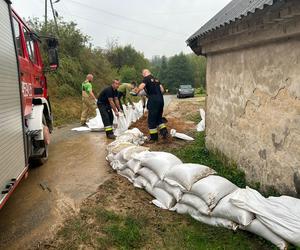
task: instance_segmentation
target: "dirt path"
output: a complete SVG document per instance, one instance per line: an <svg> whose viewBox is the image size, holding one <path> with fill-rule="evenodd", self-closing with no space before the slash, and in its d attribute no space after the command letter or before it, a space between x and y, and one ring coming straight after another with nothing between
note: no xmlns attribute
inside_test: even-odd
<svg viewBox="0 0 300 250"><path fill-rule="evenodd" d="M49 151L50 156L48 162L43 166L30 170L28 179L22 181L8 202L0 212L0 249L24 249L28 247L38 240L42 240L45 236L49 236L67 216L76 212L79 208L80 203L84 199L97 190L98 186L106 180L109 176L108 169L105 159L105 146L107 143L104 133L81 133L70 131L73 126L68 126L54 131ZM43 190L41 184L45 187L50 187Z"/></svg>

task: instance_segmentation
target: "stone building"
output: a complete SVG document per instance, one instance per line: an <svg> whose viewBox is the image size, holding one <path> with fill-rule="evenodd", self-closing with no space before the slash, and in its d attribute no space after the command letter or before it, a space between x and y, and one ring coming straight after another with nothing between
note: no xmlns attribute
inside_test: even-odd
<svg viewBox="0 0 300 250"><path fill-rule="evenodd" d="M252 182L259 182L263 188L274 186L283 193L296 195L300 193L300 34L300 0L233 0L207 23L188 39L187 43L197 55L203 55L207 57L207 87L206 114L206 144L209 149L221 152L234 161L245 171L248 180Z"/></svg>

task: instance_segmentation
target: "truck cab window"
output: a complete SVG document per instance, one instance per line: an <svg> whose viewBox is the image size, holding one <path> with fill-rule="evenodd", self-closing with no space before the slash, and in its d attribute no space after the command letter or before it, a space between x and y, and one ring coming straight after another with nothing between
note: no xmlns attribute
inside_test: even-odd
<svg viewBox="0 0 300 250"><path fill-rule="evenodd" d="M35 64L37 63L35 53L34 42L30 35L30 31L29 33L25 28L24 30L24 34L25 38L26 46L30 60Z"/></svg>
<svg viewBox="0 0 300 250"><path fill-rule="evenodd" d="M23 52L22 44L21 42L20 31L20 27L18 22L13 18L13 23L15 35L16 46L17 48L17 52L19 56L24 57Z"/></svg>

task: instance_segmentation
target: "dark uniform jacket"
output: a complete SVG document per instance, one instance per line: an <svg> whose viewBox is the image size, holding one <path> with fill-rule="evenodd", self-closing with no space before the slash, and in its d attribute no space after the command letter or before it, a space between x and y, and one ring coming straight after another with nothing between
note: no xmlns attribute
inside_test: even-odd
<svg viewBox="0 0 300 250"><path fill-rule="evenodd" d="M110 107L110 104L108 98L113 98L118 97L118 91L113 89L112 86L108 86L110 87L105 88L100 94L97 101L97 104L101 106L101 105L103 106Z"/></svg>

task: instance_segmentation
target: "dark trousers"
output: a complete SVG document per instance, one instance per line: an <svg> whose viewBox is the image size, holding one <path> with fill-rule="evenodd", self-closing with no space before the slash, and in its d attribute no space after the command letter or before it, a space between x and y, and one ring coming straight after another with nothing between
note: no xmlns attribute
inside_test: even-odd
<svg viewBox="0 0 300 250"><path fill-rule="evenodd" d="M113 112L110 106L102 105L98 105L98 108L100 112L104 126L106 133L107 131L111 131L113 130L112 125L113 125L113 121L114 117L112 112Z"/></svg>
<svg viewBox="0 0 300 250"><path fill-rule="evenodd" d="M152 129L156 129L157 127L163 123L162 120L163 110L164 104L162 103L156 103L151 105L151 103L150 102L150 106L148 102L147 108L148 110L148 126L150 130Z"/></svg>

